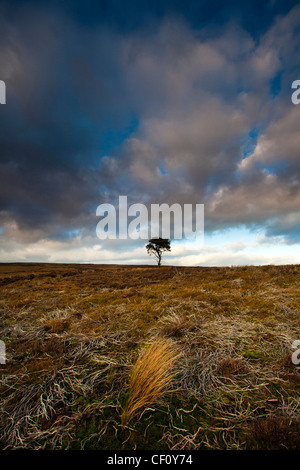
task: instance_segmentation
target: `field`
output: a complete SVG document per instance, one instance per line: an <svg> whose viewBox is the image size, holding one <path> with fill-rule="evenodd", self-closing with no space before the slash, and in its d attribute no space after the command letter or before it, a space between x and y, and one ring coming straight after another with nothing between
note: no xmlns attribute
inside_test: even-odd
<svg viewBox="0 0 300 470"><path fill-rule="evenodd" d="M0 402L0 449L163 449L184 450L229 449L300 449L300 367L292 362L292 343L300 338L300 266L189 267L49 264L0 264L0 283L1 293L0 338L6 344L6 364L1 365Z"/></svg>

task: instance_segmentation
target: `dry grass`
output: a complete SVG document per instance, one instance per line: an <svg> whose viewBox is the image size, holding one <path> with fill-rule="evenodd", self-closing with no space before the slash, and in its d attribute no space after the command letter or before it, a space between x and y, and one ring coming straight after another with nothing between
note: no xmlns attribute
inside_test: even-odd
<svg viewBox="0 0 300 470"><path fill-rule="evenodd" d="M280 416L272 415L264 419L259 419L253 420L249 427L248 439L252 444L255 449L266 450L299 450L300 442L300 421L293 421L286 416Z"/></svg>
<svg viewBox="0 0 300 470"><path fill-rule="evenodd" d="M170 392L173 381L176 374L176 369L174 369L174 363L179 358L180 354L175 350L172 341L163 340L157 340L150 345L138 358L132 370L129 385L129 397L121 417L122 424L127 424L137 415L153 404L163 393Z"/></svg>
<svg viewBox="0 0 300 470"><path fill-rule="evenodd" d="M300 300L300 266L249 266L228 268L123 266L20 264L0 264L0 338L6 345L6 365L0 365L0 449L154 449L161 450L278 448L278 440L282 438L283 448L299 449L300 395L300 367L291 362L292 342L300 338L299 322ZM268 438L275 433L276 439Z"/></svg>
<svg viewBox="0 0 300 470"><path fill-rule="evenodd" d="M162 325L159 331L159 333L166 337L175 338L179 338L184 335L186 331L191 325L189 321L185 318L181 316L177 313L172 311L171 313L161 319L161 323Z"/></svg>
<svg viewBox="0 0 300 470"><path fill-rule="evenodd" d="M229 357L222 359L219 364L217 371L222 377L229 378L233 376L247 374L249 370L247 366L247 364L245 364L243 360L230 357Z"/></svg>

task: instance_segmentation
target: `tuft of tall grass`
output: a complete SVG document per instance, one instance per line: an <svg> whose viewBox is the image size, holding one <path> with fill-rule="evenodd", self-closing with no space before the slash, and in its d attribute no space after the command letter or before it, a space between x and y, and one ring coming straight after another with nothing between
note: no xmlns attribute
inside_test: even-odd
<svg viewBox="0 0 300 470"><path fill-rule="evenodd" d="M138 358L131 372L129 383L129 395L121 416L121 424L127 424L136 416L152 404L164 393L172 391L172 384L177 372L174 364L181 354L175 349L173 341L159 339L150 344Z"/></svg>

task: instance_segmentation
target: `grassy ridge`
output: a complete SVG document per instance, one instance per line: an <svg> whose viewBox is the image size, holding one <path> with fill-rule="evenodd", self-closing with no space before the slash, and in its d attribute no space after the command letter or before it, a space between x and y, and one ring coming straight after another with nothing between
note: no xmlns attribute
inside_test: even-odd
<svg viewBox="0 0 300 470"><path fill-rule="evenodd" d="M293 340L300 339L299 315L300 311L300 266L278 266L211 268L190 268L101 265L3 264L0 268L1 307L0 320L0 339L6 342L7 364L1 366L0 438L2 448L67 449L255 449L300 448L300 370L291 361ZM144 361L144 380L133 381L133 377L153 344L163 345L165 357L171 363L164 370L172 380L152 395L151 391L153 372ZM138 407L127 420L130 406Z"/></svg>

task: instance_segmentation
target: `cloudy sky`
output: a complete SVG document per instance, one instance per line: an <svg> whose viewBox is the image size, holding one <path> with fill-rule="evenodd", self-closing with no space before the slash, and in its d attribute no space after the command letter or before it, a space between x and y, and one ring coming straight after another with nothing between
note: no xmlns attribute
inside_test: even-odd
<svg viewBox="0 0 300 470"><path fill-rule="evenodd" d="M297 2L284 0L256 1L152 0L45 1L35 2L12 0L0 3L0 79L6 83L6 104L0 107L0 261L88 262L93 263L156 263L146 255L144 240L98 240L96 233L96 207L103 203L117 204L119 195L128 195L128 203L204 204L205 218L204 246L191 246L184 241L172 243L172 251L163 258L164 264L193 265L287 264L300 262L300 106L291 103L292 82L300 78L300 7Z"/></svg>

